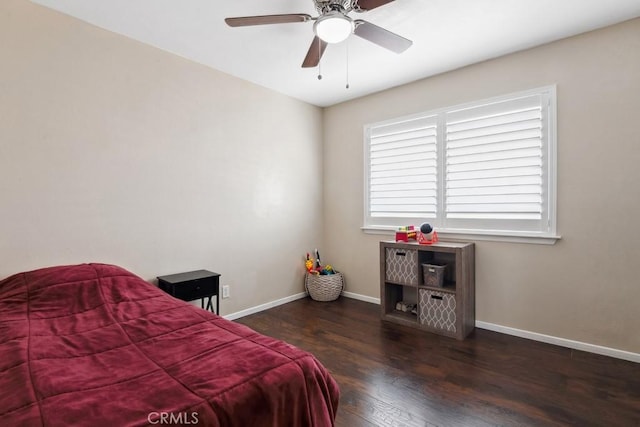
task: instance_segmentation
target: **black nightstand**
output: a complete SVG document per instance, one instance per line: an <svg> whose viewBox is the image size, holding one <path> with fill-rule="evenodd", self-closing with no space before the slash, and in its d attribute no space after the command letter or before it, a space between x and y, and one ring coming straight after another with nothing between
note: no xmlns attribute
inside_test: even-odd
<svg viewBox="0 0 640 427"><path fill-rule="evenodd" d="M208 298L206 309L213 312L212 301L212 296L216 297L215 313L219 315L219 280L220 274L204 270L193 271L157 277L159 288L168 293L176 298L186 301L201 299L201 307L204 308L204 299Z"/></svg>

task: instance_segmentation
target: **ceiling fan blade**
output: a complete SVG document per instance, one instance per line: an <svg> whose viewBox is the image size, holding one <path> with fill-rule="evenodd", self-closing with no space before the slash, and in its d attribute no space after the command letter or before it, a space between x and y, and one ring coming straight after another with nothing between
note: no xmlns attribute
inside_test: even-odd
<svg viewBox="0 0 640 427"><path fill-rule="evenodd" d="M279 15L272 15L256 16L240 17L226 18L225 21L230 27L250 26L272 24L293 23L310 21L313 18L307 14L281 14Z"/></svg>
<svg viewBox="0 0 640 427"><path fill-rule="evenodd" d="M408 49L413 43L412 41L392 32L363 20L355 20L354 23L355 27L354 34L373 43L396 53L401 53Z"/></svg>
<svg viewBox="0 0 640 427"><path fill-rule="evenodd" d="M358 0L355 2L356 6L354 8L355 11L362 12L374 9L394 1L395 0Z"/></svg>
<svg viewBox="0 0 640 427"><path fill-rule="evenodd" d="M313 40L305 58L302 65L303 68L307 68L316 67L319 63L322 56L327 46L327 43L323 41L318 37L316 36Z"/></svg>

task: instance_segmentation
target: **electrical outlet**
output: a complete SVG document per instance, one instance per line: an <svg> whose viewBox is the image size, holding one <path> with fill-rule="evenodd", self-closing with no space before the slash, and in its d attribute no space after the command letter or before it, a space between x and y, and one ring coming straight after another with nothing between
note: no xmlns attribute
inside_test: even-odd
<svg viewBox="0 0 640 427"><path fill-rule="evenodd" d="M222 288L222 298L225 299L230 297L230 289L229 285L223 285Z"/></svg>

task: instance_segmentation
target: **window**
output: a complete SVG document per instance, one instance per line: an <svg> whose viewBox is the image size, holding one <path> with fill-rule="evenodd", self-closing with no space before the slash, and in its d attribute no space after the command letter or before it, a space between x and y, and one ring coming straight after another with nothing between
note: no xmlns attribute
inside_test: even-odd
<svg viewBox="0 0 640 427"><path fill-rule="evenodd" d="M410 116L365 126L366 190L364 229L393 229L399 226L429 222L440 232L448 233L541 237L555 237L555 86Z"/></svg>

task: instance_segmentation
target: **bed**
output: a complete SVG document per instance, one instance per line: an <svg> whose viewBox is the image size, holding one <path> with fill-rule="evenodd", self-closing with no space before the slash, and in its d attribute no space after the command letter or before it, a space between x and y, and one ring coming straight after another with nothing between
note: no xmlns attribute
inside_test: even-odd
<svg viewBox="0 0 640 427"><path fill-rule="evenodd" d="M100 425L124 426L149 425L256 426L334 426L340 389L327 370L310 354L284 342L257 333L248 328L174 298L123 268L103 263L46 268L14 275L0 282L0 419L3 425L91 426Z"/></svg>

